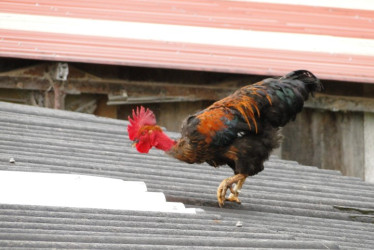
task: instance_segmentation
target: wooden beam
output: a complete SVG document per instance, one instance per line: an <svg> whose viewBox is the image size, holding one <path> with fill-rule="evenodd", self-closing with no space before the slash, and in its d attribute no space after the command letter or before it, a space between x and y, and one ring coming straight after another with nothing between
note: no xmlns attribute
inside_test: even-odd
<svg viewBox="0 0 374 250"><path fill-rule="evenodd" d="M69 66L69 76L67 81L58 86L63 90L64 94L79 94L83 93L94 94L103 94L108 96L108 104L114 105L127 104L171 102L194 101L204 100L209 101L215 101L225 97L238 88L228 85L224 86L220 85L207 86L205 85L183 84L160 82L137 81L113 79L104 79L91 75L72 66ZM40 64L31 67L0 73L0 88L26 90L37 90L46 92L54 87L51 84L50 72L54 70L55 64ZM374 100L369 98L316 94L315 98L309 98L304 107L334 111L374 112Z"/></svg>
<svg viewBox="0 0 374 250"><path fill-rule="evenodd" d="M72 94L88 93L93 94L106 94L108 97L117 100L108 100L115 104L133 103L156 102L169 102L206 100L213 101L218 100L228 95L233 92L236 88L217 86L209 86L189 84L183 84L160 82L132 81L130 80L104 79L92 76L78 70L73 67L69 67L69 76L63 87L65 94ZM0 74L0 88L47 91L52 85L45 73L50 67L47 65L39 65L32 68L17 70Z"/></svg>
<svg viewBox="0 0 374 250"><path fill-rule="evenodd" d="M321 109L328 110L335 112L341 111L345 112L349 111L354 112L365 112L374 113L374 99L368 98L359 97L341 96L337 96L321 94L316 94L314 98L309 98L309 100L305 103L305 107L317 109Z"/></svg>

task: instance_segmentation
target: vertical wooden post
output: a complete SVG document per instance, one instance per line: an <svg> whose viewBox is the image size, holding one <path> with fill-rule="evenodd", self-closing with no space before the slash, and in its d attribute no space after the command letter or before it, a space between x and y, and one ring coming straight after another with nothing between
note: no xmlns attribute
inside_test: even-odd
<svg viewBox="0 0 374 250"><path fill-rule="evenodd" d="M54 104L53 99L54 101L54 95L52 91L51 90L47 90L46 92L45 90L44 97L44 107L49 108L54 108Z"/></svg>
<svg viewBox="0 0 374 250"><path fill-rule="evenodd" d="M67 80L67 77L69 73L68 63L59 63L49 68L49 72L45 72L44 77L49 81L50 85L49 89L45 93L45 107L49 108L60 109L65 109L65 100L66 94L64 88L64 84Z"/></svg>
<svg viewBox="0 0 374 250"><path fill-rule="evenodd" d="M365 174L365 181L371 182L374 183L374 113L365 112L364 117L364 141L365 163L365 170L364 168Z"/></svg>
<svg viewBox="0 0 374 250"><path fill-rule="evenodd" d="M66 94L64 90L64 85L63 83L57 84L56 83L53 85L54 95L54 109L60 109L64 110L65 108L65 98Z"/></svg>

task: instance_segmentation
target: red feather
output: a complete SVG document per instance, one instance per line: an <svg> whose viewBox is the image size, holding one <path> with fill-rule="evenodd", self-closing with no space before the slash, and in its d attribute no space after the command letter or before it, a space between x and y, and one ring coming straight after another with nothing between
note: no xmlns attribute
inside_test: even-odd
<svg viewBox="0 0 374 250"><path fill-rule="evenodd" d="M127 128L130 140L134 140L138 137L140 128L141 128L146 125L156 125L156 119L154 113L150 110L148 108L146 109L142 106L141 105L140 110L138 106L136 110L137 111L133 110L132 115L132 119L129 115L128 119L130 123Z"/></svg>

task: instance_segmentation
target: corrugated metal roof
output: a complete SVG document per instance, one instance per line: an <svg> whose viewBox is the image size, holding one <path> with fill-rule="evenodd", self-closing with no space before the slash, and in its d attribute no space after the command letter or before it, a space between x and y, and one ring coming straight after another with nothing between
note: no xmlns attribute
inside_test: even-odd
<svg viewBox="0 0 374 250"><path fill-rule="evenodd" d="M20 1L1 1L0 6L0 56L9 57L139 66L270 75L282 75L296 68L306 68L314 72L321 78L328 79L374 83L374 24L373 20L374 9L364 10L365 4L360 5L352 3L352 9L344 8L336 2L329 7L287 4L290 0L282 4L269 2L200 0L196 1L102 1L74 1L70 0L44 1L18 0Z"/></svg>
<svg viewBox="0 0 374 250"><path fill-rule="evenodd" d="M169 201L179 201L192 208L201 208L205 211L193 215L168 213L91 209L0 204L0 247L49 248L130 249L192 249L221 249L225 247L244 249L256 248L315 249L337 248L348 249L372 249L374 242L373 214L374 208L374 186L357 178L343 176L337 171L323 170L272 157L265 165L265 170L247 181L241 192L242 205L226 203L224 208L218 208L215 191L221 180L233 174L227 166L215 169L207 165L189 165L170 158L159 151L153 150L147 156L137 153L127 138L126 129L127 122L62 111L4 103L0 103L0 170L83 174L119 178L129 181L145 181L150 192L163 192ZM15 163L8 162L11 157L15 158ZM239 220L243 226L236 226Z"/></svg>
<svg viewBox="0 0 374 250"><path fill-rule="evenodd" d="M0 195L0 204L9 204L68 207L85 208L91 208L144 211L186 213L196 213L195 209L186 209L182 203L176 202L167 202L163 193L159 192L148 192L144 182L134 181L124 181L120 179L112 178L72 174L28 172L20 171L6 171L0 170L0 190L8 190ZM11 158L10 163L15 163L14 158ZM125 200L132 200L131 204Z"/></svg>

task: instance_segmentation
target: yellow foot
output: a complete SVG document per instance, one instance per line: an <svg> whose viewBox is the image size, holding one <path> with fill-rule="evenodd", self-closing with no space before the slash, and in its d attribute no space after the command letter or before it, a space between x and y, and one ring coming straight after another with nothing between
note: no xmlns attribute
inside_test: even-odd
<svg viewBox="0 0 374 250"><path fill-rule="evenodd" d="M223 207L225 200L229 201L236 202L240 204L241 203L238 197L240 190L242 187L247 176L247 175L242 174L239 174L232 176L223 180L219 186L217 190L217 197L218 203L220 207ZM230 188L231 193L227 199L226 197L227 189L229 189ZM235 187L231 187L235 182Z"/></svg>
<svg viewBox="0 0 374 250"><path fill-rule="evenodd" d="M241 204L241 202L239 198L238 199L238 194L235 194L231 193L227 199L226 197L226 201L235 202L239 204Z"/></svg>

